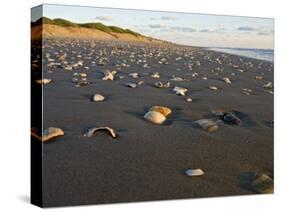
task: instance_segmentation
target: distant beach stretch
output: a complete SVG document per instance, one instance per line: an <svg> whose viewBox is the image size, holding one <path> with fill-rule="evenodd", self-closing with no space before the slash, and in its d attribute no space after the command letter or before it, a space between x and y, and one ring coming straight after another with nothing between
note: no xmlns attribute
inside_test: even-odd
<svg viewBox="0 0 281 212"><path fill-rule="evenodd" d="M38 141L43 143L43 201L46 207L53 206L190 198L273 193L274 176L273 163L273 137L274 119L273 115L274 73L272 34L273 30L272 20L255 19L258 25L246 26L252 19L244 17L231 17L204 15L123 10L96 8L62 6L46 5L44 17L34 17L31 30L32 40L32 72L36 79L32 83L39 89L43 85L43 134L33 125L32 134ZM59 11L66 11L70 11L61 17Z"/></svg>

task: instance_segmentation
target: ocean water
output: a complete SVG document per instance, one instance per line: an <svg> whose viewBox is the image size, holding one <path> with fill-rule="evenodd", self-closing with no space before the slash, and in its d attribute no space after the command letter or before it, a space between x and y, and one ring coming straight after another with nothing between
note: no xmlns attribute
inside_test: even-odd
<svg viewBox="0 0 281 212"><path fill-rule="evenodd" d="M263 60L271 62L275 61L274 60L274 50L272 49L255 49L237 48L208 48L211 50L220 52L227 53L235 55L243 56L256 59Z"/></svg>

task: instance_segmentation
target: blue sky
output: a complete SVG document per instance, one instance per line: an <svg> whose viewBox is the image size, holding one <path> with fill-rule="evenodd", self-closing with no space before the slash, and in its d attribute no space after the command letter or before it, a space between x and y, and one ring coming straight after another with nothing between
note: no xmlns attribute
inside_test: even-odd
<svg viewBox="0 0 281 212"><path fill-rule="evenodd" d="M107 25L113 25L130 29L149 36L170 41L177 43L197 46L218 47L260 48L268 48L272 49L274 45L273 35L274 31L274 23L273 19L265 18L257 18L230 16L207 15L169 12L162 12L133 10L86 7L74 6L52 5L44 5L43 15L52 18L64 18L76 22L101 22ZM33 19L38 19L38 15L35 15Z"/></svg>

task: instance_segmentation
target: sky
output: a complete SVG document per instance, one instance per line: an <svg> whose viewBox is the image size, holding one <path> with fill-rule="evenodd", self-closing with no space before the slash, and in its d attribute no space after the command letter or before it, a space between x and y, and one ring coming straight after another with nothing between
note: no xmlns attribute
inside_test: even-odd
<svg viewBox="0 0 281 212"><path fill-rule="evenodd" d="M51 18L63 18L71 21L80 23L91 22L100 22L107 25L112 25L124 28L127 28L145 35L164 40L170 41L175 43L195 46L210 47L252 48L267 49L274 49L274 20L269 18L239 17L241 16L228 16L197 14L180 13L172 12L164 12L137 10L102 8L75 6L53 5L43 5L43 16ZM32 11L32 21L36 20L41 17L41 10L38 8Z"/></svg>

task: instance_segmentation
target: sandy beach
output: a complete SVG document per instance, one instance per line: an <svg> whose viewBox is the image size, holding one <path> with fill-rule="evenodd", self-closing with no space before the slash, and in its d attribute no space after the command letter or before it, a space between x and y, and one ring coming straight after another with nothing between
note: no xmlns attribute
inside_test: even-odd
<svg viewBox="0 0 281 212"><path fill-rule="evenodd" d="M140 201L256 194L249 185L253 172L267 172L273 174L273 90L266 88L265 84L273 81L273 63L221 53L201 48L168 44L157 44L104 41L68 38L70 39L45 39L43 43L43 77L53 81L43 86L43 129L53 126L63 129L65 135L43 144L43 201L45 207L68 205ZM162 125L156 125L145 120L144 116L150 107L157 105L171 108L172 113ZM114 129L118 135L115 140L104 132L97 132L90 138L83 136L89 128L107 126ZM213 111L230 111L242 121L240 125L226 124ZM215 132L209 132L195 125L194 122L201 119L213 119L219 125ZM199 177L187 177L184 171L190 168L201 168L205 174ZM102 80L105 70L115 71L114 80ZM188 89L185 96L177 95L172 89L176 86ZM92 102L93 94L102 94L106 100L99 102ZM170 88L155 88L155 82L170 83ZM136 88L127 87L127 83L136 83ZM230 84L224 83L225 76L231 80ZM138 77L134 79L129 73L137 73ZM161 78L150 77L157 72ZM218 89L213 91L209 86L214 86ZM68 65L72 66L71 70L65 70ZM193 102L188 102L186 98L191 98Z"/></svg>

